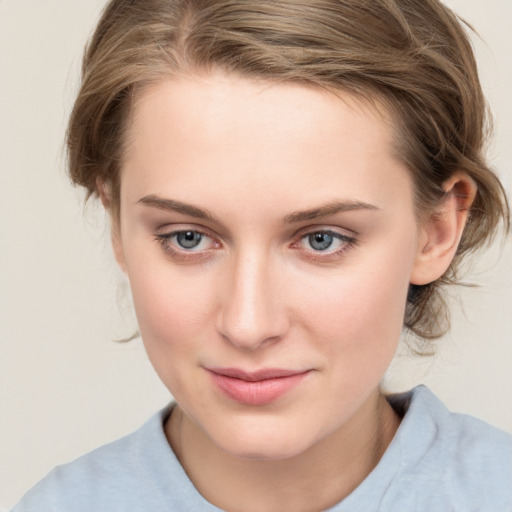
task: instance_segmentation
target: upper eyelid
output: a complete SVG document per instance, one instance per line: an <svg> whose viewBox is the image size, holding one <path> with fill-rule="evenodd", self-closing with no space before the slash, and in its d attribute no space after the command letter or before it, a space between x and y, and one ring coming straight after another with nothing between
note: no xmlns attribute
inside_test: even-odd
<svg viewBox="0 0 512 512"><path fill-rule="evenodd" d="M217 238L202 230L198 229L177 229L167 232L160 233L156 233L157 238L162 238L171 239L181 233L187 233L185 232L190 231L198 233L204 237L209 238L213 242L218 242L218 238Z"/></svg>
<svg viewBox="0 0 512 512"><path fill-rule="evenodd" d="M183 227L171 227L167 224L159 227L155 229L155 236L166 236L170 237L183 232L191 231L199 233L212 239L218 239L221 238L217 236L210 230L201 226L197 226L192 224L184 224Z"/></svg>
<svg viewBox="0 0 512 512"><path fill-rule="evenodd" d="M345 238L351 238L354 236L332 229L316 229L307 231L301 235L302 237L318 233L325 233Z"/></svg>
<svg viewBox="0 0 512 512"><path fill-rule="evenodd" d="M294 237L300 238L316 233L331 233L338 236L349 239L354 239L360 235L354 230L346 228L327 226L309 226L300 229L295 233Z"/></svg>
<svg viewBox="0 0 512 512"><path fill-rule="evenodd" d="M231 244L232 238L229 233L220 233L216 230L202 224L197 224L193 222L176 222L172 223L163 223L155 228L153 232L157 235L163 235L186 231L196 231L217 241L222 243L226 242Z"/></svg>

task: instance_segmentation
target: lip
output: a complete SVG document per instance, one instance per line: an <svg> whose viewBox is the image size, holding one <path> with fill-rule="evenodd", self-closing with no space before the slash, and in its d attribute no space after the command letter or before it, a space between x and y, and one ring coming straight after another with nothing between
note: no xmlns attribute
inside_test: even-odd
<svg viewBox="0 0 512 512"><path fill-rule="evenodd" d="M257 406L260 405L265 405L275 401L299 385L302 380L309 374L311 370L269 369L262 369L250 372L236 368L216 368L206 368L210 374L215 385L225 396L241 404Z"/></svg>

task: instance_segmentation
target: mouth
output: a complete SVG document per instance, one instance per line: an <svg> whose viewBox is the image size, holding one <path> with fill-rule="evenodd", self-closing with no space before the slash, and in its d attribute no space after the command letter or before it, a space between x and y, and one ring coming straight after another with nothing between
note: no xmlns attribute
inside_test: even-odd
<svg viewBox="0 0 512 512"><path fill-rule="evenodd" d="M236 368L218 368L206 368L210 374L214 384L219 391L232 400L242 404L248 405L259 406L269 404L277 400L299 385L304 378L312 371L310 370L270 369L263 369L253 372L249 372Z"/></svg>

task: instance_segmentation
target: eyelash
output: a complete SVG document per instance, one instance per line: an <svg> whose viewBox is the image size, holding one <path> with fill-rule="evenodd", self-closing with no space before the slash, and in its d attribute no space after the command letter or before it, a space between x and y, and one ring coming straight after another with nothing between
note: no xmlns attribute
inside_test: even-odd
<svg viewBox="0 0 512 512"><path fill-rule="evenodd" d="M301 250L299 245L313 235L328 235L339 242L339 247L335 249L315 250L314 249L304 250L308 252L308 258L318 261L323 261L327 262L335 260L343 255L354 246L356 245L357 241L354 236L349 236L333 230L320 228L301 233L297 242L292 243L291 247L298 250Z"/></svg>
<svg viewBox="0 0 512 512"><path fill-rule="evenodd" d="M199 229L180 229L168 233L164 233L155 235L155 239L160 245L166 254L179 261L185 261L203 259L212 249L200 251L188 250L184 248L179 248L173 241L174 238L181 234L189 233L193 233L196 235L200 235L204 238L210 238L216 246L214 249L221 248L221 243L213 238L211 235Z"/></svg>
<svg viewBox="0 0 512 512"><path fill-rule="evenodd" d="M356 237L346 235L329 229L316 229L300 233L290 247L294 249L308 253L307 258L319 261L323 261L327 262L335 260L343 255L357 243ZM199 229L181 229L166 233L155 235L155 239L160 245L166 254L178 261L186 261L204 259L212 250L211 248L204 250L189 250L177 247L176 243L172 240L181 234L192 233L196 236L199 235L202 237L200 243L206 238L210 238L214 246L213 250L221 248L223 244L209 234ZM313 235L326 235L339 242L341 246L334 250L327 248L325 250L303 249L300 247L303 242Z"/></svg>

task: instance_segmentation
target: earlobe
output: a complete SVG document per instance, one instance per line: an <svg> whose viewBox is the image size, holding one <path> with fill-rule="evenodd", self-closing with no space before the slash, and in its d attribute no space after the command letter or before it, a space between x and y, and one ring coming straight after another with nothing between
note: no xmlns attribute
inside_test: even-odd
<svg viewBox="0 0 512 512"><path fill-rule="evenodd" d="M111 200L111 187L100 178L98 177L96 180L96 191L100 199L105 210L110 213L112 201Z"/></svg>
<svg viewBox="0 0 512 512"><path fill-rule="evenodd" d="M474 200L477 189L476 185L471 178L464 173L458 172L453 175L443 186L445 193L440 205L423 224L420 233L415 262L410 280L411 284L424 285L433 282L442 276L448 268L456 253L467 219L470 208Z"/></svg>

